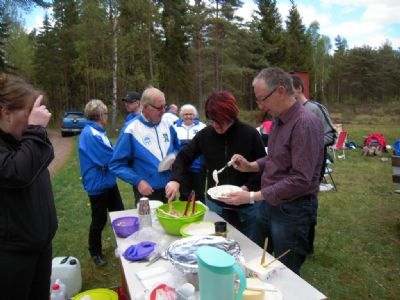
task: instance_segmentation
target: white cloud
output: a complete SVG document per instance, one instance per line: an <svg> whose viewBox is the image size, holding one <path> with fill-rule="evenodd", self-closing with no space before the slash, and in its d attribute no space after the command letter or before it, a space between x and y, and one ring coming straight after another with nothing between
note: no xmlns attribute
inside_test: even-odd
<svg viewBox="0 0 400 300"><path fill-rule="evenodd" d="M241 8L240 8L236 11L236 15L240 16L241 17L246 21L251 21L253 12L258 9L256 4L253 2L245 2Z"/></svg>
<svg viewBox="0 0 400 300"><path fill-rule="evenodd" d="M400 12L400 2L396 3L391 6L382 3L369 5L365 11L362 17L362 21L370 22L374 22L378 25L386 25L395 23L400 24L399 10Z"/></svg>

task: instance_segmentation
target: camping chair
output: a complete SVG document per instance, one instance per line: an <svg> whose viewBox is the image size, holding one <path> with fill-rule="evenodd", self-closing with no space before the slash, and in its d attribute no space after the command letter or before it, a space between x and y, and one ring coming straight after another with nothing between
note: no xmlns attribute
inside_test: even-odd
<svg viewBox="0 0 400 300"><path fill-rule="evenodd" d="M331 146L332 152L333 150L334 157L336 160L336 151L338 150L342 150L343 152L343 154L342 155L338 155L338 159L339 158L345 159L345 144L347 137L347 132L345 131L340 131L339 134L335 144Z"/></svg>
<svg viewBox="0 0 400 300"><path fill-rule="evenodd" d="M326 184L328 184L327 177L329 177L335 191L337 191L337 188L334 180L333 179L332 175L333 171L329 166L330 162L328 165L328 162L325 168L325 171L324 176L322 182Z"/></svg>

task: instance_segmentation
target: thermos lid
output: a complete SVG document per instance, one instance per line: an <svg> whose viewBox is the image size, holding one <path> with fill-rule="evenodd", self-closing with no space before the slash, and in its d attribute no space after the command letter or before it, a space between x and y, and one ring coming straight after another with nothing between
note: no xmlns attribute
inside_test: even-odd
<svg viewBox="0 0 400 300"><path fill-rule="evenodd" d="M207 246L203 246L197 249L197 257L199 262L208 266L215 268L230 268L235 264L235 260L234 257L220 249L213 247Z"/></svg>

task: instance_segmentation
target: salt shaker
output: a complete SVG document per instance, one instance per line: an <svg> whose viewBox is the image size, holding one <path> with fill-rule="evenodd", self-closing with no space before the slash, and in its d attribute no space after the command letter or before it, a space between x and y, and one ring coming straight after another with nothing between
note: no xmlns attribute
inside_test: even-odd
<svg viewBox="0 0 400 300"><path fill-rule="evenodd" d="M143 198L140 198L138 213L139 217L139 221L140 227L141 229L145 227L150 227L152 226L151 213L150 209L149 198L145 197L141 197Z"/></svg>

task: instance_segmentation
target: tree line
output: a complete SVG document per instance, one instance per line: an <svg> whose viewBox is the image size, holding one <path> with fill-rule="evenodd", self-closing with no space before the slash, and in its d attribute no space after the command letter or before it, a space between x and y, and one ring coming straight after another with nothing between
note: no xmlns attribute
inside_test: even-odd
<svg viewBox="0 0 400 300"><path fill-rule="evenodd" d="M286 21L278 12L276 0L254 0L258 8L249 22L235 15L236 10L244 4L241 0L54 0L50 3L42 0L0 0L0 70L18 74L42 89L51 100L49 106L55 114L71 109L82 109L89 98L100 98L113 108L112 125L114 129L120 105L118 100L129 90L141 91L150 84L164 90L168 102L177 104L192 103L201 110L208 95L213 91L228 90L235 95L241 108L247 110L256 109L251 84L253 78L263 67L278 66L288 71L299 71L308 72L310 79L310 97L324 103L358 103L392 101L399 101L400 61L399 49L393 49L388 40L377 49L366 46L349 49L345 38L338 35L332 43L329 38L319 32L319 25L316 21L305 27L296 4L293 0ZM26 33L19 13L36 5L45 7L51 5L53 9L52 15L46 14L41 28Z"/></svg>

